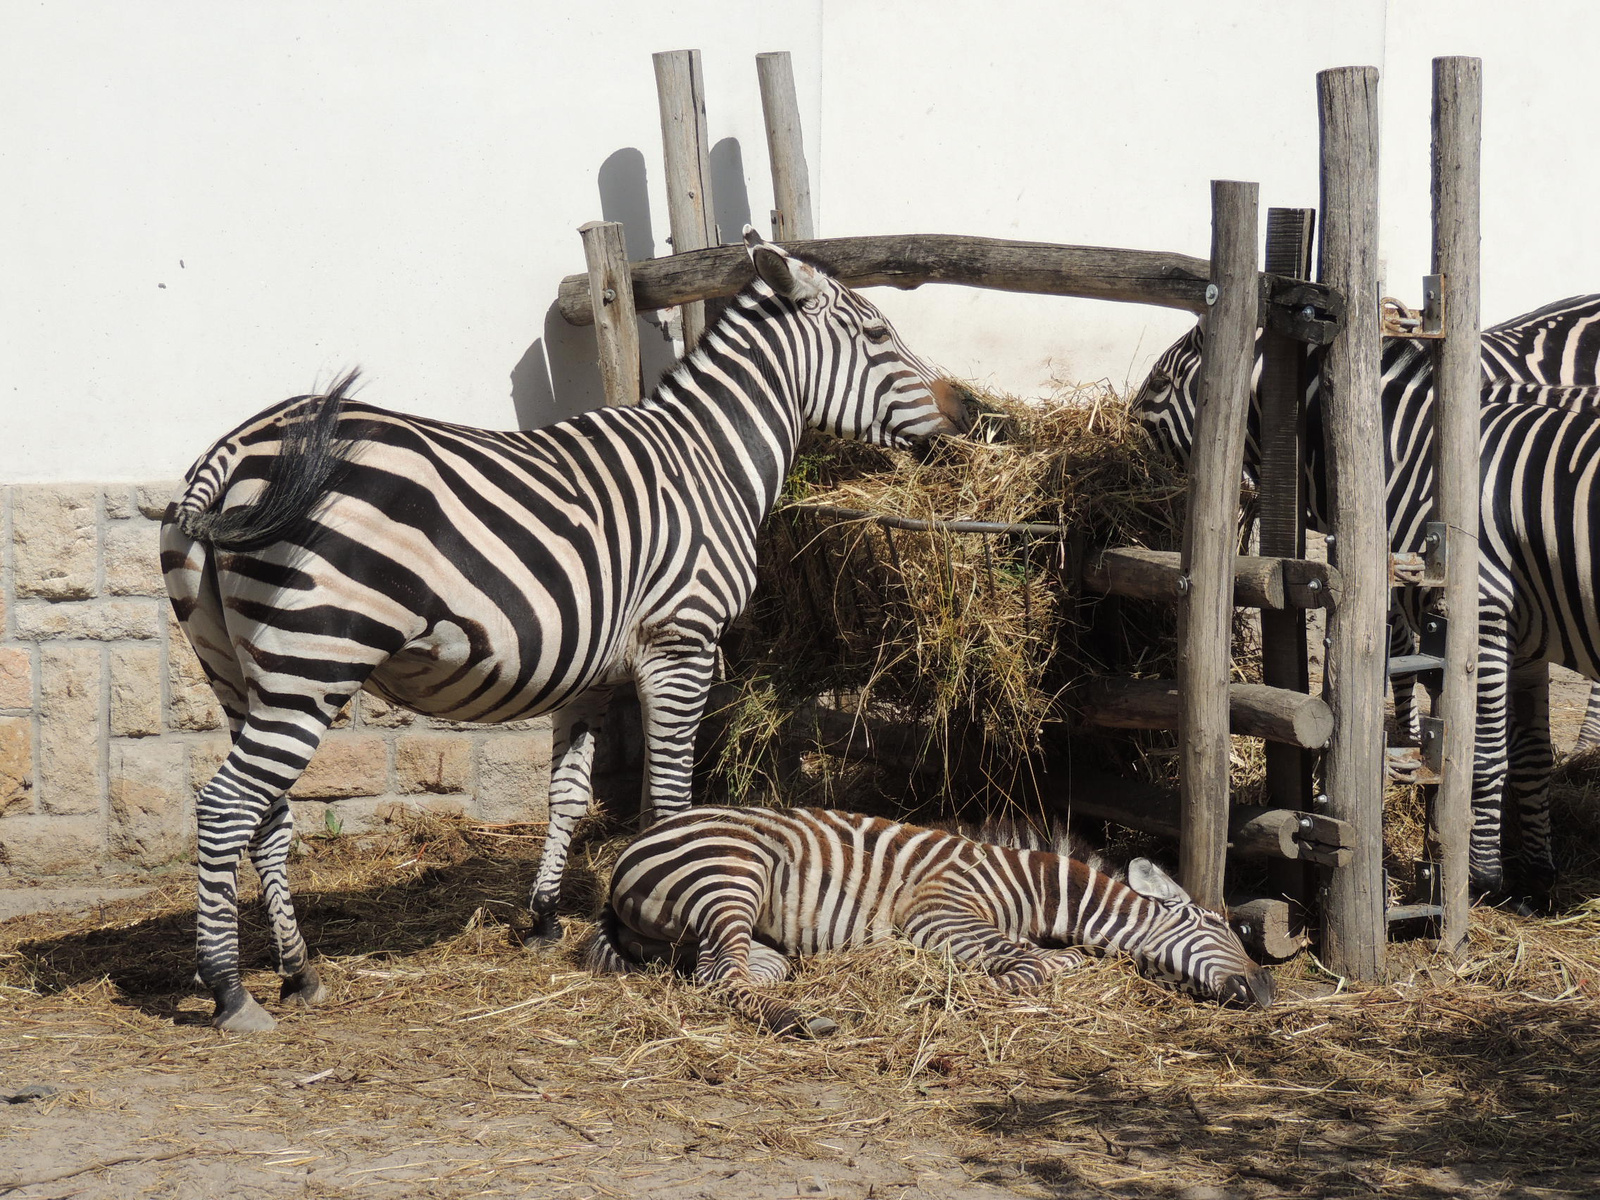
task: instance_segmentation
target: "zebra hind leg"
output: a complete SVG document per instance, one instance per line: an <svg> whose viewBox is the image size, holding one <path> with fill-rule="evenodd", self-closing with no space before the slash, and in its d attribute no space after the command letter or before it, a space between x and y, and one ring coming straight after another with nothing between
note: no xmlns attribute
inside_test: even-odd
<svg viewBox="0 0 1600 1200"><path fill-rule="evenodd" d="M913 943L923 949L943 951L958 961L973 963L988 973L997 987L1007 991L1029 990L1040 986L1053 975L1077 969L1088 960L1076 949L1048 950L1007 938L988 918L943 900L925 904L905 919L904 932Z"/></svg>
<svg viewBox="0 0 1600 1200"><path fill-rule="evenodd" d="M597 731L609 705L610 689L593 689L564 706L554 716L551 781L549 792L549 823L541 859L529 903L533 929L522 941L528 949L545 949L561 941L564 930L557 915L563 877L576 824L590 811L593 795L592 775Z"/></svg>
<svg viewBox="0 0 1600 1200"><path fill-rule="evenodd" d="M1550 784L1554 766L1549 720L1549 676L1547 664L1542 662L1515 667L1511 675L1510 689L1511 727L1508 742L1508 799L1513 800L1520 835L1508 881L1513 887L1514 900L1524 901L1533 912L1549 913L1556 876L1550 832Z"/></svg>
<svg viewBox="0 0 1600 1200"><path fill-rule="evenodd" d="M316 1005L326 998L326 990L316 970L310 965L307 947L296 920L287 874L287 859L293 832L293 816L286 792L275 799L250 844L250 856L261 884L263 900L271 926L276 947L279 973L283 979L279 1001L304 1006Z"/></svg>
<svg viewBox="0 0 1600 1200"><path fill-rule="evenodd" d="M779 999L761 994L750 985L785 978L789 972L789 961L777 951L753 940L752 931L755 899L742 895L731 895L708 907L699 917L702 933L696 977L702 984L721 990L739 1014L779 1036L822 1037L837 1031L837 1023L826 1016L807 1016Z"/></svg>

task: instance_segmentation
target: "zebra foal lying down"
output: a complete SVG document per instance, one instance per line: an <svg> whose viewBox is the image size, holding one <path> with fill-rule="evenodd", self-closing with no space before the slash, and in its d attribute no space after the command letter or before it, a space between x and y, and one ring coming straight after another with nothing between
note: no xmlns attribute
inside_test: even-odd
<svg viewBox="0 0 1600 1200"><path fill-rule="evenodd" d="M976 964L1008 991L1034 987L1086 961L1070 944L1117 950L1132 956L1147 975L1206 998L1266 1007L1274 997L1271 975L1252 961L1224 917L1199 905L1152 862L1134 859L1125 885L1065 855L979 843L948 832L839 811L699 808L665 819L633 842L615 864L608 907L589 951L589 964L598 971L627 972L658 962L693 968L699 982L723 987L739 1012L777 1033L828 1034L836 1025L826 1017L808 1017L752 986L784 979L790 971L789 955L863 945L900 932L920 948L944 950L957 960Z"/></svg>

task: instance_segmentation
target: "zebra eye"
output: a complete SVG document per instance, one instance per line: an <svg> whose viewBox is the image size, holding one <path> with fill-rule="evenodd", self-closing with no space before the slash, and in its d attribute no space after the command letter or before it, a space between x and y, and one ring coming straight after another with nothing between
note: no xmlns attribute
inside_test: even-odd
<svg viewBox="0 0 1600 1200"><path fill-rule="evenodd" d="M878 344L888 341L890 337L890 332L887 325L876 324L863 327L862 331L864 336L871 342Z"/></svg>

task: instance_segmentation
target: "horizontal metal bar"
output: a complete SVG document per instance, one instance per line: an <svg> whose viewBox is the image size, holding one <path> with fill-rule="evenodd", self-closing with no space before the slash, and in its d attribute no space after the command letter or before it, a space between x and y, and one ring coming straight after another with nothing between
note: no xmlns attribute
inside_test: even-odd
<svg viewBox="0 0 1600 1200"><path fill-rule="evenodd" d="M1443 906L1435 904L1411 904L1391 907L1386 910L1386 920L1390 923L1421 919L1443 919Z"/></svg>
<svg viewBox="0 0 1600 1200"><path fill-rule="evenodd" d="M1389 659L1388 674L1390 678L1407 675L1413 675L1434 670L1442 670L1445 665L1444 659L1437 655L1423 654L1396 655Z"/></svg>

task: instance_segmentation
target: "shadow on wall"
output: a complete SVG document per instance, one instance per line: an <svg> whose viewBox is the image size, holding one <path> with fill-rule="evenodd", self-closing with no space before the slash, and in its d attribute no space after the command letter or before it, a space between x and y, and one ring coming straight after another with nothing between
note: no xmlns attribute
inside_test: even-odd
<svg viewBox="0 0 1600 1200"><path fill-rule="evenodd" d="M568 325L553 302L545 316L543 336L534 341L510 373L512 398L518 428L530 429L564 420L605 403L593 328ZM651 215L644 154L632 147L613 152L600 166L597 179L603 221L623 223L629 260L654 258L656 242ZM716 143L710 154L715 219L724 242L737 241L750 214L741 150L737 139L729 138ZM643 387L647 394L675 360L672 342L665 324L655 312L638 316ZM581 247L573 238L575 269L582 269Z"/></svg>

